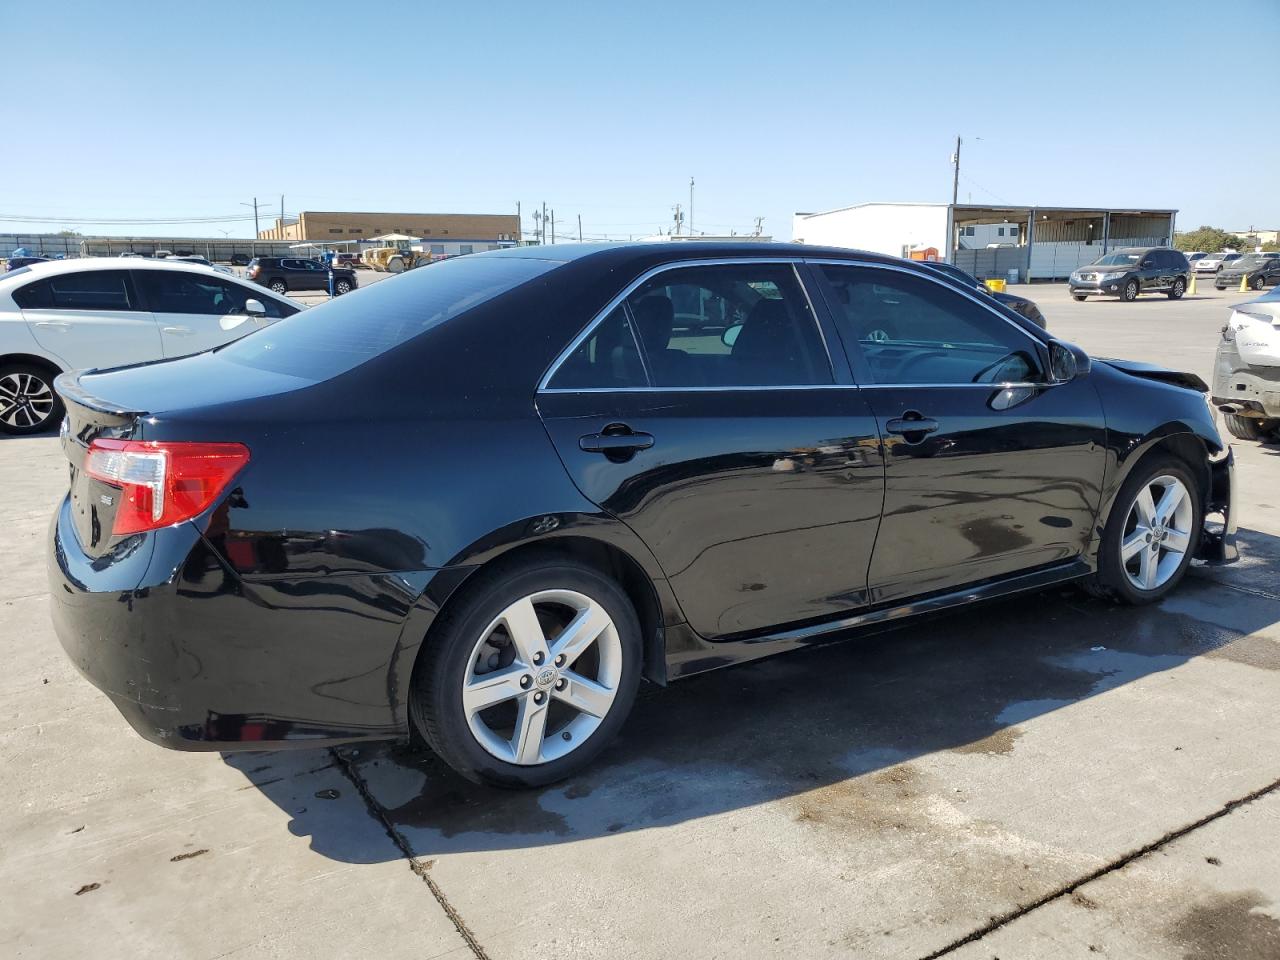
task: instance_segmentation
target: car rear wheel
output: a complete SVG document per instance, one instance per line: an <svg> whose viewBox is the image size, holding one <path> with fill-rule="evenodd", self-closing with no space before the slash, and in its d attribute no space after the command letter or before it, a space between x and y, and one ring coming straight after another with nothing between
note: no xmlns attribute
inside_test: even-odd
<svg viewBox="0 0 1280 960"><path fill-rule="evenodd" d="M1170 455L1156 455L1137 465L1117 496L1103 533L1096 574L1084 585L1094 594L1134 605L1150 604L1164 597L1179 584L1194 554L1204 514L1197 480L1184 462Z"/></svg>
<svg viewBox="0 0 1280 960"><path fill-rule="evenodd" d="M1251 286L1252 286L1254 290L1260 291L1264 289L1265 285L1265 281L1263 275L1258 275L1252 282Z"/></svg>
<svg viewBox="0 0 1280 960"><path fill-rule="evenodd" d="M0 364L0 432L15 435L35 434L50 429L61 421L65 411L61 399L52 388L54 376L49 370L26 364Z"/></svg>
<svg viewBox="0 0 1280 960"><path fill-rule="evenodd" d="M634 703L641 670L640 626L630 600L615 582L589 566L557 558L493 571L446 611L434 627L415 671L410 706L413 722L436 754L468 780L506 787L537 787L561 780L588 765L617 733Z"/></svg>
<svg viewBox="0 0 1280 960"><path fill-rule="evenodd" d="M1186 287L1185 281L1179 277L1175 281L1168 295L1170 299L1179 299L1184 295Z"/></svg>
<svg viewBox="0 0 1280 960"><path fill-rule="evenodd" d="M287 292L287 286L283 280L276 279L270 282L269 287L274 293L282 295Z"/></svg>
<svg viewBox="0 0 1280 960"><path fill-rule="evenodd" d="M1215 283L1215 289L1219 291L1223 291L1227 288L1223 284Z"/></svg>
<svg viewBox="0 0 1280 960"><path fill-rule="evenodd" d="M1229 433L1236 439L1255 441L1267 439L1280 425L1280 420L1245 417L1229 413L1223 413L1224 423Z"/></svg>
<svg viewBox="0 0 1280 960"><path fill-rule="evenodd" d="M1139 291L1139 285L1137 279L1131 279L1125 285L1122 292L1122 299L1127 302L1131 302L1137 299Z"/></svg>
<svg viewBox="0 0 1280 960"><path fill-rule="evenodd" d="M350 281L343 279L335 281L335 293L338 295L349 293L351 289Z"/></svg>

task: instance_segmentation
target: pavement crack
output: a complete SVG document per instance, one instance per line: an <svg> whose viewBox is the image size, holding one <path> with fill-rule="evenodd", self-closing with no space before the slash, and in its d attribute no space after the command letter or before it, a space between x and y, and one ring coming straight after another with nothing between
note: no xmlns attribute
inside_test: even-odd
<svg viewBox="0 0 1280 960"><path fill-rule="evenodd" d="M328 750L337 766L352 784L364 801L369 812L381 825L408 862L410 869L426 884L436 901L444 911L477 960L489 960L488 955L440 887L428 873L434 860L424 861L415 856L408 841L386 815L384 810L373 797L366 783L348 759L342 755L334 747Z"/></svg>
<svg viewBox="0 0 1280 960"><path fill-rule="evenodd" d="M998 916L969 933L922 957L917 960L937 960L1055 901L1073 894L1080 888L1106 875L1124 868L1131 863L1225 816L1238 809L1280 789L1280 778L1268 785L1227 803L1211 813L1191 823L1175 829L1143 846L1124 854L1091 872L1051 891L1037 899Z"/></svg>

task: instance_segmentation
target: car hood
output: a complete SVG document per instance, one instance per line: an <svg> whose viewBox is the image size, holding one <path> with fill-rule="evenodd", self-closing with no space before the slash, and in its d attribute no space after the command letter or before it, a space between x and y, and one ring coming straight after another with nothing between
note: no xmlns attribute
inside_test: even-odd
<svg viewBox="0 0 1280 960"><path fill-rule="evenodd" d="M1209 390L1208 385L1196 374L1174 370L1143 362L1106 358L1092 358L1095 363L1102 363L1132 376L1170 384L1205 393Z"/></svg>

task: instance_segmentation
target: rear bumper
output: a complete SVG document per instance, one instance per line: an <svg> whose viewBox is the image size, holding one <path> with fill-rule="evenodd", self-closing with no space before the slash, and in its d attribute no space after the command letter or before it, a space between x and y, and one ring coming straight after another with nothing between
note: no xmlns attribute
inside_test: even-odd
<svg viewBox="0 0 1280 960"><path fill-rule="evenodd" d="M64 500L51 524L47 564L54 629L66 653L78 670L107 696L138 734L155 743L178 750L245 750L312 746L404 736L405 694L396 666L401 650L401 629L414 601L403 580L380 577L338 577L258 585L244 582L221 561L193 524L181 524L123 542L113 553L94 561L83 553L72 525L69 500Z"/></svg>
<svg viewBox="0 0 1280 960"><path fill-rule="evenodd" d="M1240 559L1236 539L1238 521L1237 510L1237 498L1238 486L1235 479L1234 454L1228 447L1227 455L1220 460L1210 463L1211 487L1206 510L1206 520L1209 521L1216 515L1221 517L1221 524L1207 522L1202 534L1197 556L1207 563L1217 565L1233 563Z"/></svg>

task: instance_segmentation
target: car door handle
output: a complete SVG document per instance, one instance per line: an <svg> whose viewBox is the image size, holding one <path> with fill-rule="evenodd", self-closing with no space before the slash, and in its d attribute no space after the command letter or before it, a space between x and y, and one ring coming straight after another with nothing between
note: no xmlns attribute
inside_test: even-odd
<svg viewBox="0 0 1280 960"><path fill-rule="evenodd" d="M926 435L935 432L939 429L939 423L934 419L917 416L890 419L886 424L885 428L887 432L900 435L913 434Z"/></svg>
<svg viewBox="0 0 1280 960"><path fill-rule="evenodd" d="M65 331L70 329L71 325L69 321L53 320L45 320L43 321L37 321L35 325L40 328Z"/></svg>
<svg viewBox="0 0 1280 960"><path fill-rule="evenodd" d="M162 328L162 332L167 334L180 335L184 336L193 334L194 331L191 328L183 326L166 326Z"/></svg>
<svg viewBox="0 0 1280 960"><path fill-rule="evenodd" d="M594 434L581 437L579 441L580 449L586 452L611 453L627 453L650 448L655 444L655 438L649 433L618 432Z"/></svg>

